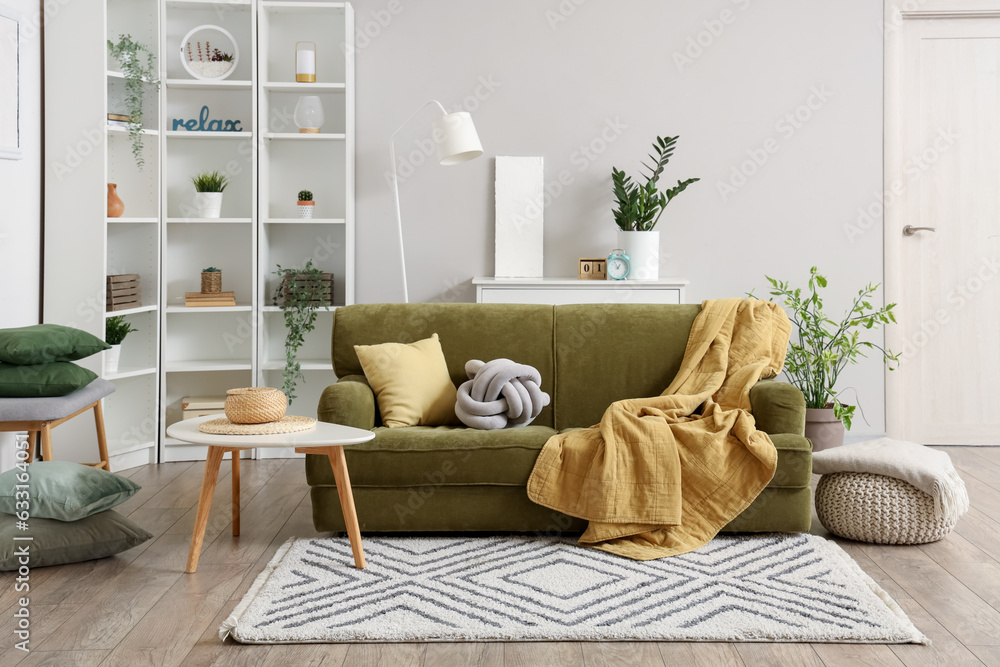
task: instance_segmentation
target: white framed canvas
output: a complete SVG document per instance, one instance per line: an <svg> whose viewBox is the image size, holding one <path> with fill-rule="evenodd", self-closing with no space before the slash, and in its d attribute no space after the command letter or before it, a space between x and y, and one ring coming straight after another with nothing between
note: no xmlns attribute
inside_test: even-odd
<svg viewBox="0 0 1000 667"><path fill-rule="evenodd" d="M20 15L8 6L0 5L0 159L21 159L22 153L20 138L20 63L21 59L20 38L21 21Z"/></svg>
<svg viewBox="0 0 1000 667"><path fill-rule="evenodd" d="M496 156L496 167L495 278L541 278L543 274L544 161L542 157L524 157Z"/></svg>

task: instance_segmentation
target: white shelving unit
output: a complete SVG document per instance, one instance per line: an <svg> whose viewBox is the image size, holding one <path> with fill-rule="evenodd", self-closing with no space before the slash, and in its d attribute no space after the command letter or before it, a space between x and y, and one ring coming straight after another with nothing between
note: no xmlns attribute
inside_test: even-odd
<svg viewBox="0 0 1000 667"><path fill-rule="evenodd" d="M156 461L159 413L160 339L160 199L159 98L152 85L145 90L143 170L137 169L126 129L106 127L107 113L124 113L125 80L118 63L108 56L107 42L127 33L151 49L159 61L159 14L156 0L106 0L102 12L81 3L65 6L47 24L46 59L66 65L52 69L45 82L50 98L73 101L46 106L47 164L67 167L46 169L46 224L44 321L77 327L103 338L106 317L122 314L138 330L126 337L118 372L104 375L100 354L79 362L116 384L116 392L104 400L105 422L112 469L121 469ZM61 459L92 460L97 447L92 422L80 418L60 427L56 445ZM142 287L142 306L112 313L105 312L107 274L139 273ZM127 213L123 218L106 217L106 183L116 183ZM66 146L72 146L79 163L67 159Z"/></svg>
<svg viewBox="0 0 1000 667"><path fill-rule="evenodd" d="M97 0L93 3L67 3L47 24L46 59L63 64L47 72L45 85L52 99L72 99L74 103L46 105L46 200L45 321L75 326L104 337L106 275L133 272L142 276L143 307L118 312L140 329L125 340L119 372L107 376L119 389L105 404L111 464L118 469L151 462L204 458L206 449L172 441L164 435L167 425L181 418L181 398L190 395L223 394L227 388L255 385L282 387L284 322L280 309L271 304L276 266L301 267L310 257L316 266L335 275L335 307L354 302L354 100L353 15L350 3L268 0ZM121 112L125 83L119 64L108 56L106 41L127 33L156 53L161 85L158 95L149 87L144 115L144 170L135 169L127 131L106 127L106 113ZM179 60L180 42L191 28L217 24L232 34L241 54L231 77L218 81L192 79ZM299 355L305 375L290 412L313 416L322 389L335 380L328 355L333 316L326 310ZM194 218L192 176L207 169L229 174L220 219ZM200 289L200 271L211 265L223 270L223 289L237 292L235 307L186 308L183 293ZM299 95L319 95L328 118L320 134L300 134L290 120ZM295 83L294 50L296 41L315 41L318 51L318 82ZM210 119L241 120L241 132L203 132L174 129L174 119L198 118L203 106L209 106ZM65 458L91 459L96 446L91 423L75 432L71 423L59 428L78 450ZM106 218L107 182L115 182L126 209L124 218ZM316 219L299 220L295 203L302 188L315 192ZM102 360L97 356L81 363L100 373Z"/></svg>
<svg viewBox="0 0 1000 667"><path fill-rule="evenodd" d="M259 222L258 331L257 385L279 387L283 385L285 325L280 308L272 304L278 282L273 273L279 266L301 268L309 259L318 269L334 274L334 307L354 302L354 109L353 12L350 3L316 2L283 2L266 0L260 3L258 65L258 101L261 121ZM316 327L297 354L305 379L299 382L289 413L315 417L320 393L335 380L329 353L333 308L319 313ZM320 133L300 133L291 120L300 95L318 95L324 108L325 121ZM299 41L311 41L317 44L317 81L312 83L295 82L294 66L295 44ZM316 200L314 220L302 220L297 217L297 192L310 189ZM295 455L289 450L259 450L258 456L282 457Z"/></svg>

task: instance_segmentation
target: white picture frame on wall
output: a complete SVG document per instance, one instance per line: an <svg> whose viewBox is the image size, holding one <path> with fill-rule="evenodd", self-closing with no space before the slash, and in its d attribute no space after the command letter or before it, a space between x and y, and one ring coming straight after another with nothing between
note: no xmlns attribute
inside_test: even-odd
<svg viewBox="0 0 1000 667"><path fill-rule="evenodd" d="M21 109L20 96L21 32L21 15L8 6L0 4L0 159L17 160L22 159L22 150L20 132Z"/></svg>

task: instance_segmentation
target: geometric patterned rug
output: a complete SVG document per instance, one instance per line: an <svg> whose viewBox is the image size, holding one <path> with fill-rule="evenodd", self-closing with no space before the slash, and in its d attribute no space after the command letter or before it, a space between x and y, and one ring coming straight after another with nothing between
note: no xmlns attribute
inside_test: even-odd
<svg viewBox="0 0 1000 667"><path fill-rule="evenodd" d="M366 570L356 570L347 538L293 539L284 544L219 631L243 643L584 640L631 641L635 640L898 643L928 643L897 605L836 543L806 533L719 537L697 552L651 561L635 561L579 546L574 539L525 537L365 538Z"/></svg>

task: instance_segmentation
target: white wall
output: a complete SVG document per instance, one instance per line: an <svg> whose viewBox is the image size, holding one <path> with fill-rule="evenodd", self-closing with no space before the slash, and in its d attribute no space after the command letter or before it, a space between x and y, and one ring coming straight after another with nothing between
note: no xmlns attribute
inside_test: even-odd
<svg viewBox="0 0 1000 667"><path fill-rule="evenodd" d="M21 89L21 138L24 157L20 160L0 160L0 286L0 328L38 324L39 302L41 179L41 37L38 28L39 0L0 0L4 4L22 14ZM0 432L0 470L6 470L13 466L14 434Z"/></svg>
<svg viewBox="0 0 1000 667"><path fill-rule="evenodd" d="M38 324L39 300L41 185L41 42L38 26L39 0L0 0L2 4L22 13L21 112L21 137L23 145L23 160L0 160L0 283L6 287L0 291L0 328Z"/></svg>
<svg viewBox="0 0 1000 667"><path fill-rule="evenodd" d="M657 133L682 136L665 178L703 178L673 203L660 223L666 274L690 279L689 301L764 292L764 274L803 283L810 266L817 265L831 278L829 312L837 313L864 282L882 280L881 213L862 236L850 239L843 228L856 222L858 208L874 204L882 182L882 3L877 0L845 0L835 3L747 0L645 2L600 0L509 0L500 4L454 0L355 0L357 37L357 227L358 301L399 301L401 296L391 191L386 179L389 135L429 98L472 112L487 154L477 161L446 168L425 161L401 186L411 300L475 300L470 278L493 273L493 156L500 155L544 156L547 184L571 181L545 208L545 275L575 275L577 257L606 255L615 242L610 185L611 165L635 172ZM883 432L883 371L879 362L865 362L841 383L859 388L870 426L859 419L853 433ZM401 135L400 154L418 151L433 114L430 110ZM753 175L725 196L719 189L753 153L763 165L747 164ZM798 111L806 121L786 120Z"/></svg>

